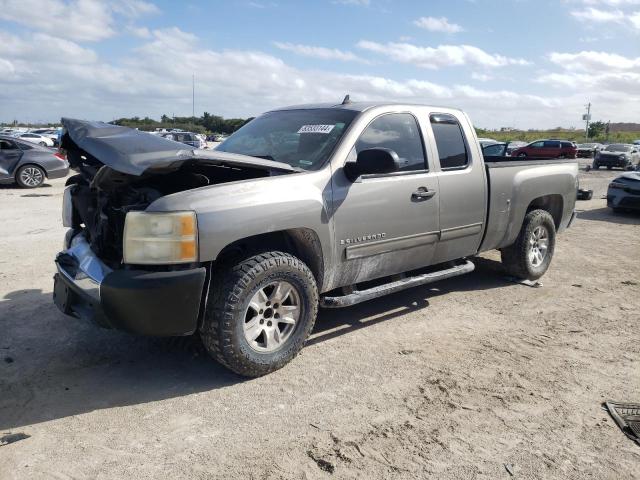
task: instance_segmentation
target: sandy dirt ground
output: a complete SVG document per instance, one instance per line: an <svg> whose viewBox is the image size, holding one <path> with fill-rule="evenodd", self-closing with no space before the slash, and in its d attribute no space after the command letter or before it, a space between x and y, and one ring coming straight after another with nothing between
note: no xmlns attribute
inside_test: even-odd
<svg viewBox="0 0 640 480"><path fill-rule="evenodd" d="M0 447L0 479L99 479L148 478L199 479L431 478L448 479L625 479L640 478L640 448L624 436L601 406L606 399L640 402L640 215L610 213L602 198L609 180L619 172L581 172L581 185L595 189L594 200L578 203L580 218L559 240L552 266L538 289L508 282L504 277L495 251L478 259L476 272L427 287L420 287L348 309L321 312L313 336L301 354L288 367L260 379L245 380L228 372L205 356L166 340L141 338L93 327L58 313L51 300L54 255L62 245L60 213L63 179L33 191L0 186L0 434L23 433L29 438Z"/></svg>

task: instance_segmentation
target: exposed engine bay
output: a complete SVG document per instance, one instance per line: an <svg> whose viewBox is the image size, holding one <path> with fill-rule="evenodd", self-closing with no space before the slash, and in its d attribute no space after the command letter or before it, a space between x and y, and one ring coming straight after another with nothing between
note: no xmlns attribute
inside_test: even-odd
<svg viewBox="0 0 640 480"><path fill-rule="evenodd" d="M156 168L148 168L140 175L133 175L115 170L81 148L65 133L60 146L65 151L71 167L79 173L67 179L72 208L71 219L71 228L84 231L92 250L111 268L116 268L122 263L123 253L122 241L126 214L130 211L143 211L158 198L182 191L218 184L264 177L285 173L277 168L273 169L260 165L240 165L213 158L198 158L184 159Z"/></svg>

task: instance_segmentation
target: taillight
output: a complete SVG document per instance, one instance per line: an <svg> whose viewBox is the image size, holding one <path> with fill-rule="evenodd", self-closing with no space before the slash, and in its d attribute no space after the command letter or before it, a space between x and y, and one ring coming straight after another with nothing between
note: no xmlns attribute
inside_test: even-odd
<svg viewBox="0 0 640 480"><path fill-rule="evenodd" d="M59 151L55 153L54 152L54 156L60 160L65 161L66 161L66 154L60 151Z"/></svg>

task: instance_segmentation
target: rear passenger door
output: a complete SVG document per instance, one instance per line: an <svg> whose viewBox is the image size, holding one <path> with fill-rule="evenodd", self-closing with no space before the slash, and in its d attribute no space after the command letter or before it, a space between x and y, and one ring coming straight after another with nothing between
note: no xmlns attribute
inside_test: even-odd
<svg viewBox="0 0 640 480"><path fill-rule="evenodd" d="M439 207L441 236L432 263L438 263L456 259L477 253L483 235L487 200L486 176L479 146L468 122L463 118L462 122L454 115L446 113L430 113L429 120L440 170L438 175L440 199Z"/></svg>

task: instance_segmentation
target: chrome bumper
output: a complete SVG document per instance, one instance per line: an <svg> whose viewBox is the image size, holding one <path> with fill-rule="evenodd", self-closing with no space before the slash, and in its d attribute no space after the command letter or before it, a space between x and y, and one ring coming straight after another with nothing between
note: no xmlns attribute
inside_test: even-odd
<svg viewBox="0 0 640 480"><path fill-rule="evenodd" d="M65 244L66 250L58 254L56 263L58 272L66 278L78 288L96 300L100 301L100 286L105 278L112 270L99 259L93 252L83 233L78 233L70 229L65 236ZM74 257L76 268L65 268L64 256Z"/></svg>

